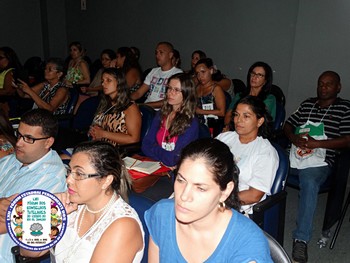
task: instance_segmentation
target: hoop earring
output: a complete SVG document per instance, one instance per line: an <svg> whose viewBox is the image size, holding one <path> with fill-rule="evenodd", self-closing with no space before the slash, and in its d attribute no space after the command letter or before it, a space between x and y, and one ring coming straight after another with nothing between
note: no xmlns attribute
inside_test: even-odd
<svg viewBox="0 0 350 263"><path fill-rule="evenodd" d="M225 202L219 202L219 210L220 212L224 212L226 210L226 206Z"/></svg>

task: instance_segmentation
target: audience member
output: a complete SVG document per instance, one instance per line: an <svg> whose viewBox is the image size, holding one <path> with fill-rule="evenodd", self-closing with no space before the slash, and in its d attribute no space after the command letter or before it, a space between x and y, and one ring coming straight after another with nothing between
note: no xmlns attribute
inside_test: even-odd
<svg viewBox="0 0 350 263"><path fill-rule="evenodd" d="M240 206L237 187L239 170L234 163L232 154L226 144L211 138L207 138L192 142L184 148L178 166L174 190L174 199L165 199L157 203L145 213L145 219L150 235L148 258L149 262L166 262L171 258L173 262L272 262L267 241L262 231L255 223L244 216L238 211Z"/></svg>
<svg viewBox="0 0 350 263"><path fill-rule="evenodd" d="M256 203L264 199L270 192L279 164L279 158L277 152L268 140L270 134L271 118L266 109L264 102L257 97L253 96L246 96L238 102L233 111L234 115L233 119L234 123L235 131L225 132L216 137L218 139L228 145L235 158L235 160L240 170L239 181L239 198L242 206L241 211L247 214L253 214L252 206Z"/></svg>
<svg viewBox="0 0 350 263"><path fill-rule="evenodd" d="M115 68L108 68L103 71L102 76L103 95L93 122L89 132L89 134L93 140L103 140L112 143L114 146L122 144L128 144L138 142L140 139L141 125L141 114L137 105L130 100L128 87L126 83L125 76L122 71Z"/></svg>
<svg viewBox="0 0 350 263"><path fill-rule="evenodd" d="M334 164L335 150L350 147L350 101L342 99L337 95L341 90L341 84L339 75L333 71L325 71L318 77L317 92L317 97L306 99L292 115L287 120L284 127L285 134L293 144L290 153L290 174L296 174L299 178L299 203L297 217L297 227L293 233L293 249L292 256L294 261L299 262L308 262L307 243L310 241L313 228L313 219L317 203L318 192L320 187L331 173Z"/></svg>
<svg viewBox="0 0 350 263"><path fill-rule="evenodd" d="M116 68L119 68L123 70L125 75L126 81L131 93L135 92L140 86L142 84L141 80L142 76L142 71L137 59L136 59L135 55L130 48L126 47L121 47L117 49L116 62Z"/></svg>
<svg viewBox="0 0 350 263"><path fill-rule="evenodd" d="M67 74L65 80L66 84L71 86L76 85L83 86L85 89L90 83L90 76L89 67L88 63L84 60L84 57L86 52L80 42L73 42L69 45L70 51L70 58L71 58L68 64ZM84 94L84 90L83 88L83 92Z"/></svg>
<svg viewBox="0 0 350 263"><path fill-rule="evenodd" d="M137 61L139 61L140 57L140 50L136 47L133 46L129 48L131 49L131 50L134 54Z"/></svg>
<svg viewBox="0 0 350 263"><path fill-rule="evenodd" d="M15 135L14 133L14 129L2 110L0 110L0 159L5 156L14 152L14 148L17 140Z"/></svg>
<svg viewBox="0 0 350 263"><path fill-rule="evenodd" d="M168 42L161 42L157 45L155 53L157 65L160 67L153 68L144 81L144 82L139 89L131 94L131 98L134 100L141 98L147 92L149 92L146 100L145 101L146 104L154 108L158 108L158 109L162 106L165 95L165 91L168 80L168 78L177 73L183 72L182 70L175 67L172 63L172 59L174 55L174 49L172 44Z"/></svg>
<svg viewBox="0 0 350 263"><path fill-rule="evenodd" d="M67 110L68 104L70 98L68 88L63 84L62 80L65 74L64 69L64 63L62 59L56 58L50 58L47 63L45 69L45 79L46 81L36 85L33 87L29 87L27 83L20 79L18 79L18 84L14 84L17 90L17 92L21 97L30 98L35 102L33 108L40 108L45 109L51 111L54 115L65 114Z"/></svg>
<svg viewBox="0 0 350 263"><path fill-rule="evenodd" d="M180 52L177 50L175 49L173 50L174 54L173 52L174 56L173 54L172 64L177 68L181 69L181 59Z"/></svg>
<svg viewBox="0 0 350 263"><path fill-rule="evenodd" d="M196 101L194 85L189 75L182 73L178 73L169 78L166 93L166 97L162 107L153 120L151 127L144 139L142 143L142 150L145 155L150 157L155 160L160 161L165 165L170 167L174 167L179 159L181 150L189 143L198 138L198 119L195 117Z"/></svg>
<svg viewBox="0 0 350 263"><path fill-rule="evenodd" d="M248 69L247 80L247 88L241 93L236 94L230 104L228 108L227 112L225 116L225 126L224 130L227 131L231 128L230 125L232 118L233 109L239 100L249 95L254 96L258 96L262 100L263 100L274 122L276 114L276 98L270 92L272 84L273 78L273 73L271 67L267 63L263 62L256 62Z"/></svg>
<svg viewBox="0 0 350 263"><path fill-rule="evenodd" d="M198 81L196 77L195 68L196 65L198 61L202 59L207 58L206 54L201 50L194 50L191 56L191 68L187 73L191 75L196 81Z"/></svg>
<svg viewBox="0 0 350 263"><path fill-rule="evenodd" d="M127 196L129 181L128 174L124 167L117 149L110 144L105 142L90 141L78 145L75 149L67 171L67 179L68 189L67 193L57 194L64 203L68 216L68 227L63 237L55 248L51 250L56 262L140 262L143 255L144 246L142 225L135 210L124 201ZM34 252L21 249L21 253L28 256L40 256L48 251Z"/></svg>
<svg viewBox="0 0 350 263"><path fill-rule="evenodd" d="M223 125L223 118L225 114L225 96L223 91L221 87L215 83L212 79L212 75L214 72L214 67L212 59L206 58L198 61L195 68L197 78L199 82L196 91L198 99L198 106L196 110L197 115L201 123L205 123L209 128L214 128L214 134L217 135L221 131L220 129Z"/></svg>
<svg viewBox="0 0 350 263"><path fill-rule="evenodd" d="M32 189L42 189L51 192L61 192L66 190L65 175L65 168L60 158L56 152L50 149L53 143L58 129L58 125L57 121L49 111L42 109L35 109L24 114L21 118L18 129L16 133L17 139L15 154L11 154L0 159L0 234L0 263L13 262L13 256L11 252L11 247L15 245L7 233L5 222L7 209L10 203L17 194Z"/></svg>
<svg viewBox="0 0 350 263"><path fill-rule="evenodd" d="M0 50L0 107L8 117L9 111L9 107L8 102L10 98L14 96L16 92L12 85L12 84L15 79L20 73L22 69L22 66L14 50L9 47L1 47Z"/></svg>

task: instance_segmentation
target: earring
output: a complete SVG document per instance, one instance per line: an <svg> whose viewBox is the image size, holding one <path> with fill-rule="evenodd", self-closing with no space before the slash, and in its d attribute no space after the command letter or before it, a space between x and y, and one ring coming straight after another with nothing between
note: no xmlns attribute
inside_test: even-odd
<svg viewBox="0 0 350 263"><path fill-rule="evenodd" d="M226 206L225 202L219 202L219 210L220 212L224 212L226 210Z"/></svg>

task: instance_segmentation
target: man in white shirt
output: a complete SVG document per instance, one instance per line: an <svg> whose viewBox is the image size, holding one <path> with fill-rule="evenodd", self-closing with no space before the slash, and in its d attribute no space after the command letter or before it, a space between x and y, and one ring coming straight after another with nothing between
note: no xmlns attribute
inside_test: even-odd
<svg viewBox="0 0 350 263"><path fill-rule="evenodd" d="M162 105L165 97L166 91L166 87L169 77L177 73L181 73L183 71L175 67L172 62L174 54L174 49L172 44L168 42L160 42L157 46L155 52L157 65L160 67L153 68L144 81L144 82L139 89L131 94L131 98L134 100L141 98L146 92L150 92L149 93L144 103L154 108L159 109Z"/></svg>

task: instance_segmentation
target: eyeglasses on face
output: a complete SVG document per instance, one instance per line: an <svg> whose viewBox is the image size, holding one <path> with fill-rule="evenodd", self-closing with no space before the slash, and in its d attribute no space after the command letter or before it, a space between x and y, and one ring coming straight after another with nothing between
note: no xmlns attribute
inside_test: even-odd
<svg viewBox="0 0 350 263"><path fill-rule="evenodd" d="M179 88L168 86L166 88L166 92L168 93L172 92L176 93L176 94L181 92L181 89Z"/></svg>
<svg viewBox="0 0 350 263"><path fill-rule="evenodd" d="M250 73L250 77L254 77L261 78L265 77L265 75L260 73L257 73L253 71Z"/></svg>
<svg viewBox="0 0 350 263"><path fill-rule="evenodd" d="M71 168L67 167L66 168L66 177L69 177L71 175L73 179L78 181L88 179L94 177L101 177L101 175L97 174L86 174L76 171L77 172L72 172Z"/></svg>
<svg viewBox="0 0 350 263"><path fill-rule="evenodd" d="M22 138L24 142L31 144L33 144L38 140L42 140L50 138L50 137L37 138L26 135L22 135L18 130L15 133L15 135L17 139L18 140Z"/></svg>

